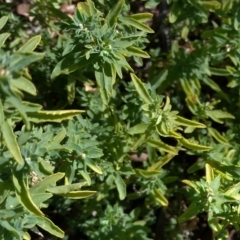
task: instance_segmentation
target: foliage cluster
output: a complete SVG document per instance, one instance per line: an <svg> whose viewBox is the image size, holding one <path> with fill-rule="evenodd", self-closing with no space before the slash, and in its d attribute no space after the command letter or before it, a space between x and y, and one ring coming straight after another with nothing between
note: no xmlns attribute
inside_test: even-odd
<svg viewBox="0 0 240 240"><path fill-rule="evenodd" d="M209 1L187 0L148 0L138 4L133 0L125 1L89 0L77 3L73 17L59 10L64 1L34 0L27 16L23 17L9 12L14 7L14 3L6 3L1 6L0 31L0 177L0 239L30 239L33 233L53 239L57 238L70 239L135 239L142 240L163 238L174 239L189 239L198 232L188 224L202 214L211 230L211 239L227 239L231 229L240 230L239 216L240 212L239 111L240 25L239 0L213 0ZM168 11L168 17L159 23L156 11Z"/></svg>

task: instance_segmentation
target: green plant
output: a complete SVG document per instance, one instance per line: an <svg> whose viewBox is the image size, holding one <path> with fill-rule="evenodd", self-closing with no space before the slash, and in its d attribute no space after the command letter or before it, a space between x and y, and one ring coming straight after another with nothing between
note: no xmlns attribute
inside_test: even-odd
<svg viewBox="0 0 240 240"><path fill-rule="evenodd" d="M31 231L43 236L42 229L57 238L72 239L80 236L84 239L153 239L168 233L169 239L191 239L189 233L194 234L195 229L188 229L185 224L199 214L205 214L214 239L226 239L231 225L238 231L239 199L239 125L237 121L239 104L238 57L238 1L175 1L165 1L170 7L168 23L172 40L170 52L163 51L148 39L155 39L157 45L158 32L151 29L148 23L152 21L152 13L130 13L135 1L96 1L78 2L73 16L68 16L56 8L63 2L34 1L29 12L33 23L40 27L39 33L20 46L26 36L23 31L1 33L0 38L0 136L1 140L0 165L0 204L1 210L0 233L1 239L30 239ZM153 228L157 221L155 211L160 208L165 215L165 227L160 227L161 233L154 232ZM155 6L162 1L145 1L146 8ZM1 17L0 29L4 29L9 17ZM13 17L8 20L12 30L17 18ZM64 223L58 223L58 217L64 218ZM27 21L26 28L30 27L32 23ZM40 15L43 10L45 18Z"/></svg>

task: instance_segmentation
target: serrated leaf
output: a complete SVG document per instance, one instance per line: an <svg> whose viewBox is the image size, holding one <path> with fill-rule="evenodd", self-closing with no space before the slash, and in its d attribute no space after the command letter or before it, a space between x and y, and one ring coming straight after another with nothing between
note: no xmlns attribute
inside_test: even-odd
<svg viewBox="0 0 240 240"><path fill-rule="evenodd" d="M60 110L56 111L45 111L31 112L27 112L27 114L29 121L36 123L47 122L57 122L59 123L63 121L64 120L72 119L75 116L77 116L82 113L86 111L83 110Z"/></svg>
<svg viewBox="0 0 240 240"><path fill-rule="evenodd" d="M41 39L41 35L36 35L38 36L35 36L28 40L17 52L21 52L24 53L29 52L33 52L39 43L40 43Z"/></svg>
<svg viewBox="0 0 240 240"><path fill-rule="evenodd" d="M2 135L7 148L8 148L9 152L12 154L14 159L21 165L25 164L24 163L19 146L16 139L16 135L14 133L12 128L8 122L6 121L5 120L2 124L1 129Z"/></svg>
<svg viewBox="0 0 240 240"><path fill-rule="evenodd" d="M135 88L137 91L139 95L145 103L151 104L152 102L151 96L149 94L145 86L142 82L135 74L131 73L131 78L135 87Z"/></svg>
<svg viewBox="0 0 240 240"><path fill-rule="evenodd" d="M126 185L121 176L119 175L117 175L114 180L117 187L117 188L119 195L120 200L121 200L125 199L126 195Z"/></svg>
<svg viewBox="0 0 240 240"><path fill-rule="evenodd" d="M105 20L109 22L109 26L113 26L117 21L119 14L121 11L123 7L125 0L118 0L118 1L114 6L108 13L105 19Z"/></svg>
<svg viewBox="0 0 240 240"><path fill-rule="evenodd" d="M212 137L216 139L218 142L226 144L230 144L228 142L216 129L210 127L209 126L208 131Z"/></svg>
<svg viewBox="0 0 240 240"><path fill-rule="evenodd" d="M151 147L158 149L162 151L171 153L175 155L177 154L177 153L174 147L168 145L157 139L153 139L151 138L147 140L147 144Z"/></svg>
<svg viewBox="0 0 240 240"><path fill-rule="evenodd" d="M72 191L79 189L87 183L85 182L80 182L82 183L78 183L67 185L59 186L48 188L47 191L51 193L58 194L65 194Z"/></svg>

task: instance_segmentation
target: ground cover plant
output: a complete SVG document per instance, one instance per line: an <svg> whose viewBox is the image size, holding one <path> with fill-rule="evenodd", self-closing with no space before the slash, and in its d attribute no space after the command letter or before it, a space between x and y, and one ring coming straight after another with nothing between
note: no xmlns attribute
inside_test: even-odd
<svg viewBox="0 0 240 240"><path fill-rule="evenodd" d="M208 1L190 0L148 0L144 1L124 0L114 1L108 0L67 1L59 0L33 0L29 1L2 1L0 8L0 174L0 239L136 239L140 240L155 239L239 239L240 189L239 180L240 176L239 149L240 135L239 117L240 23L240 0L213 0Z"/></svg>

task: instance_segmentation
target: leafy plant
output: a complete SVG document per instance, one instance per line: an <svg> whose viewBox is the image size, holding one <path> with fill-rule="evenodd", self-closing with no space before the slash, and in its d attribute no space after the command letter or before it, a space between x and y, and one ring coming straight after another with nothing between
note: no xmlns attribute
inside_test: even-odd
<svg viewBox="0 0 240 240"><path fill-rule="evenodd" d="M89 0L76 4L74 14L67 15L58 9L64 1L57 0L50 3L46 1L33 1L26 20L27 24L20 27L22 31L15 32L11 30L17 21L15 16L3 16L0 20L0 29L4 30L9 23L9 32L0 33L0 136L1 140L0 163L0 204L1 210L0 233L1 239L31 239L32 232L41 236L49 234L58 238L71 239L81 236L81 239L158 239L168 235L168 239L191 239L197 228L195 218L204 214L213 239L227 239L231 228L239 229L239 158L239 134L238 51L239 28L238 1L172 1L146 1L139 3L121 0L117 1ZM158 4L163 11L169 11L168 20L152 18ZM38 34L25 41L27 28L38 27ZM134 13L135 6L149 8L149 12L139 11ZM159 47L165 41L171 46L170 50ZM160 217L165 225L158 226ZM2 11L6 15L7 11L3 7ZM58 221L64 218L64 224ZM194 226L187 226L192 221Z"/></svg>

